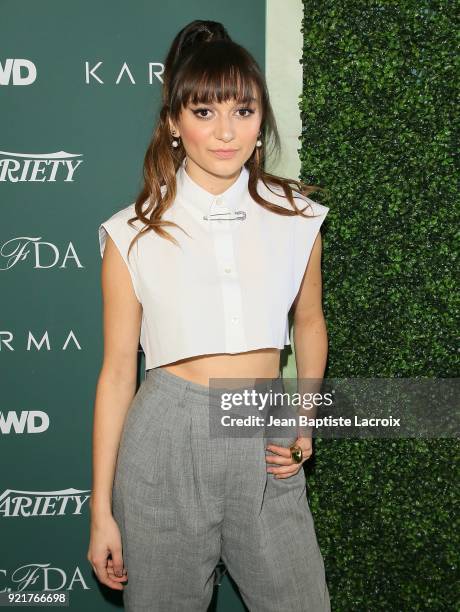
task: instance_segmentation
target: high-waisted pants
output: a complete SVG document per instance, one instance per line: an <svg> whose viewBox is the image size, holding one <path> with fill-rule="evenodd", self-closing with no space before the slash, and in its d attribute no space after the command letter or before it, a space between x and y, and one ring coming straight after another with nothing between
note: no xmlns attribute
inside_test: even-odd
<svg viewBox="0 0 460 612"><path fill-rule="evenodd" d="M330 605L323 560L317 541L312 516L306 494L306 481L303 467L292 477L277 479L267 469L265 446L270 442L286 446L289 440L258 437L218 437L210 435L209 411L214 409L209 399L209 387L194 383L160 368L148 370L133 400L126 417L117 458L113 490L113 515L121 533L123 561L128 575L123 594L125 610L129 612L206 612L212 598L216 565L222 560L250 612L328 612Z"/></svg>

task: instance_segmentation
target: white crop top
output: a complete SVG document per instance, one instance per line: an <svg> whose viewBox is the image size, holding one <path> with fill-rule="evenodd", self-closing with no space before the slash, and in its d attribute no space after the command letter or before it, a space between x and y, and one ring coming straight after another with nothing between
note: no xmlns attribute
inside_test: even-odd
<svg viewBox="0 0 460 612"><path fill-rule="evenodd" d="M172 225L164 228L179 241L180 247L150 230L138 239L127 258L128 246L138 231L127 224L127 220L135 215L133 203L114 214L99 226L100 253L103 257L107 233L111 236L128 267L135 293L143 308L140 343L145 355L146 370L194 356L221 353L236 353L271 347L282 348L289 343L288 312L298 292L316 235L330 208L295 193L297 207L303 209L308 201L312 205L303 212L318 217L282 216L268 211L250 197L248 189L248 171L244 166L237 180L223 193L217 196L211 194L192 180L185 170L186 158L176 173L177 193L175 201L161 218L173 221L185 230L191 237ZM292 209L287 199L273 193L260 181L257 190L268 201ZM229 213L223 217L246 215L244 219L220 219L204 220L203 215ZM144 225L137 220L133 223L140 230ZM273 190L280 193L280 188L273 186Z"/></svg>

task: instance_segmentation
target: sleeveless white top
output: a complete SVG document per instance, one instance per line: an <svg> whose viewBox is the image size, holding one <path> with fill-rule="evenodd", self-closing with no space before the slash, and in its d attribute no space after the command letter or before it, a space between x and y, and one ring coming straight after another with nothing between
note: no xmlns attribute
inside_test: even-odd
<svg viewBox="0 0 460 612"><path fill-rule="evenodd" d="M144 224L137 220L133 229L126 221L135 215L134 202L114 214L99 226L100 253L102 258L108 233L116 244L128 268L136 296L143 308L140 343L145 355L146 370L193 356L222 353L237 353L268 347L282 348L291 344L288 325L288 312L298 292L316 236L330 208L295 193L297 207L302 210L309 203L303 214L317 217L283 216L268 211L252 199L248 190L248 171L244 165L237 180L222 194L215 196L198 185L185 171L185 159L176 174L177 197L162 218L177 223L189 236L176 227L164 227L178 242L180 247L150 230L138 239L127 258L128 245ZM258 193L268 201L292 210L279 187L271 186L276 195L259 180Z"/></svg>

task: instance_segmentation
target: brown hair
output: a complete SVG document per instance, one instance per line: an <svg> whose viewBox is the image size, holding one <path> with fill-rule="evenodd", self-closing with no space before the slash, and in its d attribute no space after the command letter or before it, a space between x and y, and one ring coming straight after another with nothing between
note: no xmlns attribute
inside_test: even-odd
<svg viewBox="0 0 460 612"><path fill-rule="evenodd" d="M128 220L130 224L138 218L145 226L134 238L129 248L128 253L136 240L145 232L152 230L161 236L177 244L176 239L163 229L164 225L180 227L175 223L162 219L163 213L173 204L176 194L176 173L186 154L181 142L177 148L172 148L168 117L175 121L190 101L195 104L227 101L233 99L246 104L253 94L253 86L258 91L262 110L261 131L263 138L262 147L256 147L245 165L249 172L248 191L254 201L274 213L282 215L303 215L295 205L293 192L306 196L323 188L296 180L283 178L265 171L263 167L264 160L269 153L280 151L280 141L264 77L256 61L246 49L232 40L221 22L195 20L183 28L175 37L165 60L163 80L162 105L154 132L144 158L143 172L144 184L135 202L135 216ZM261 197L257 191L259 178L269 190L269 184L280 187L294 210L290 210L272 203ZM147 209L142 210L144 202L149 199Z"/></svg>

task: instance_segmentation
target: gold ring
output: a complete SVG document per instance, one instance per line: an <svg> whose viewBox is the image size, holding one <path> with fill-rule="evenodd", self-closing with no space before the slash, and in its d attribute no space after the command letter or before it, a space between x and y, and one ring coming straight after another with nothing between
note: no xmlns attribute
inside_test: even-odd
<svg viewBox="0 0 460 612"><path fill-rule="evenodd" d="M301 448L298 446L294 445L290 447L291 455L292 460L297 463L301 463L303 458L303 452Z"/></svg>

